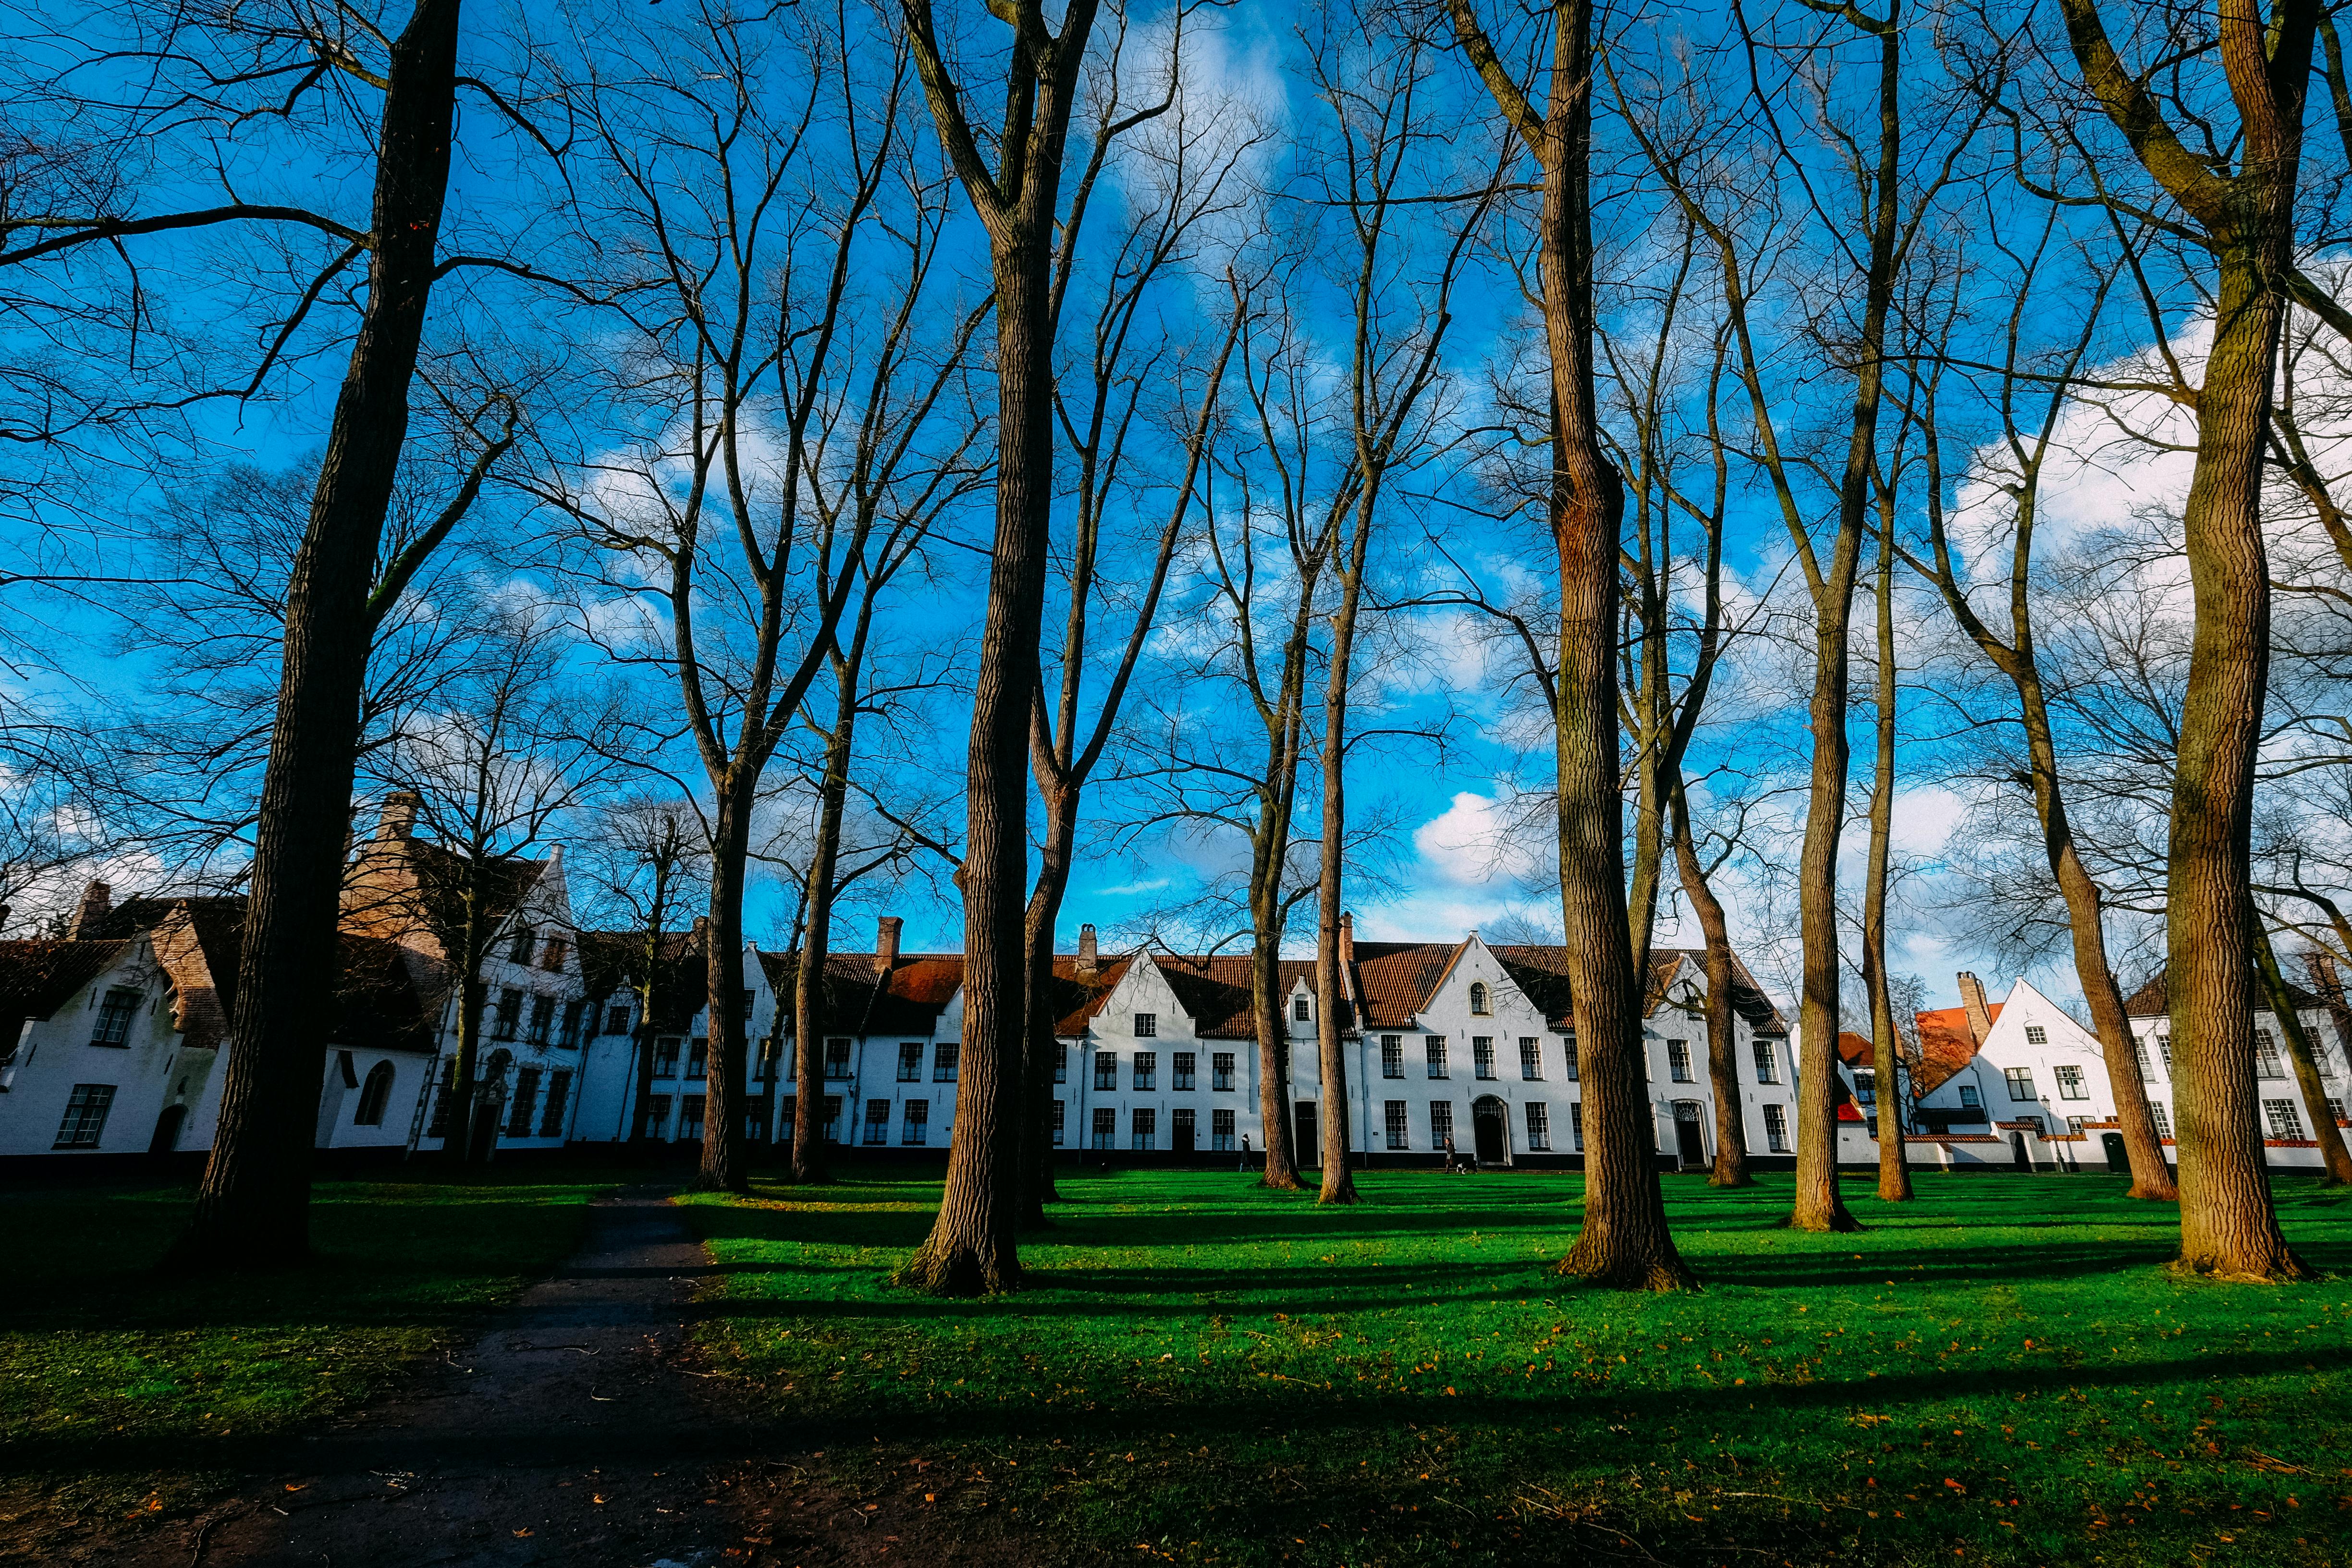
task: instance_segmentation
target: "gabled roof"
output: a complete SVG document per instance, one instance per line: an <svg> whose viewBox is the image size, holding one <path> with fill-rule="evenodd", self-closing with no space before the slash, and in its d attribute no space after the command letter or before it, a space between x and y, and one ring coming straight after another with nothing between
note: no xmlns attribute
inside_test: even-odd
<svg viewBox="0 0 2352 1568"><path fill-rule="evenodd" d="M1545 1016L1549 1026L1564 1031L1573 1028L1572 1004L1568 947L1557 945L1506 944L1490 947L1515 983ZM1786 1036L1786 1022L1736 953L1732 958L1731 1005L1759 1034ZM1646 1017L1664 1003L1665 989L1686 961L1703 974L1706 960L1704 950L1653 948L1642 1011Z"/></svg>
<svg viewBox="0 0 2352 1568"><path fill-rule="evenodd" d="M690 930L661 931L656 944L651 1023L656 1033L682 1034L689 1028L695 1015L708 1005L707 964L700 933ZM625 988L633 989L644 982L646 963L646 933L643 931L577 931L576 936L583 973L583 993L591 1001L601 1001Z"/></svg>
<svg viewBox="0 0 2352 1568"><path fill-rule="evenodd" d="M1466 941L1453 942L1358 942L1354 944L1357 988L1362 1012L1361 1028L1404 1027L1429 1006L1439 988L1469 946ZM1314 966L1310 962L1303 966L1311 977Z"/></svg>
<svg viewBox="0 0 2352 1568"><path fill-rule="evenodd" d="M1978 1051L1966 1007L1958 1006L1915 1013L1915 1018L1923 1058L1916 1079L1916 1092L1922 1095L1931 1093L1969 1065ZM1990 1002L1986 1009L1990 1019L1997 1023L2006 1004Z"/></svg>

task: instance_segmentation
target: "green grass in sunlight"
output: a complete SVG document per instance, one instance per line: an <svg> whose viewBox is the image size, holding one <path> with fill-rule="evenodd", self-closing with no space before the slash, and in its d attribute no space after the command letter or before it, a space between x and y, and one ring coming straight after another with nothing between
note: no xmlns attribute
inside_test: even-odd
<svg viewBox="0 0 2352 1568"><path fill-rule="evenodd" d="M1641 1298L1591 1290L1555 1273L1578 1216L1578 1176L1370 1173L1363 1207L1330 1211L1234 1174L1169 1172L1065 1178L1054 1228L1024 1246L1030 1288L999 1300L944 1302L892 1287L887 1278L929 1229L937 1178L865 1174L821 1190L761 1183L751 1202L697 1197L688 1206L719 1260L708 1348L847 1474L937 1476L940 1507L1004 1511L1068 1560L1336 1564L1597 1561L1688 1563L2315 1563L2352 1562L2352 1290L2341 1278L2281 1289L2174 1280L2174 1211L2126 1201L2119 1177L1922 1174L1916 1204L1887 1206L1848 1182L1864 1234L1832 1237L1786 1231L1787 1178L1730 1194L1666 1177L1677 1241L1706 1285L1698 1294ZM2285 1177L2278 1184L2288 1235L2322 1268L2352 1265L2352 1201Z"/></svg>

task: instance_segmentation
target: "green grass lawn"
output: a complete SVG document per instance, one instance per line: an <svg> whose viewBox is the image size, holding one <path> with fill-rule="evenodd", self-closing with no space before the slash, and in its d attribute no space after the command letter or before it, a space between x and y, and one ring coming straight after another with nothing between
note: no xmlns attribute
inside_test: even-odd
<svg viewBox="0 0 2352 1568"><path fill-rule="evenodd" d="M612 1176L527 1165L476 1173L419 1172L402 1180L320 1182L314 1191L312 1264L266 1275L160 1279L151 1269L191 1212L189 1185L34 1186L0 1194L5 1263L0 1298L0 1516L32 1510L55 1519L89 1510L131 1512L184 1502L207 1489L246 1448L381 1391L404 1364L455 1341L479 1312L551 1270L578 1242L586 1201L612 1184Z"/></svg>
<svg viewBox="0 0 2352 1568"><path fill-rule="evenodd" d="M1024 1248L1032 1288L1002 1300L940 1302L887 1283L929 1226L937 1181L870 1175L812 1193L762 1183L754 1203L696 1200L690 1208L721 1264L709 1346L856 1478L940 1477L940 1505L1008 1513L1072 1560L1357 1564L1484 1562L2311 1563L2352 1562L2352 1286L2341 1278L2285 1289L2176 1281L2161 1268L2175 1246L2173 1211L2125 1201L2120 1178L1923 1174L1916 1205L1885 1206L1848 1183L1864 1234L1826 1237L1784 1231L1786 1177L1733 1194L1668 1177L1669 1209L1703 1293L1642 1298L1588 1289L1554 1272L1576 1221L1579 1177L1371 1173L1365 1207L1334 1213L1229 1173L1136 1173L1066 1180L1055 1229ZM2352 1200L2283 1178L2284 1225L2308 1259L2339 1273L2352 1264Z"/></svg>

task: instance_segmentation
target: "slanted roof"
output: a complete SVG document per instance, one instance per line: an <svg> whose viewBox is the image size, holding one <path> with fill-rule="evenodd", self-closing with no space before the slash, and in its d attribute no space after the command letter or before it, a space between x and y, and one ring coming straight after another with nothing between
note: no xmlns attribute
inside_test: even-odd
<svg viewBox="0 0 2352 1568"><path fill-rule="evenodd" d="M2126 1013L2132 1016L2161 1016L2168 1012L2168 971L2160 969L2126 1001ZM2320 996L2288 980L2286 987L2297 1012L2321 1007L2324 1002ZM2255 1012L2271 1011L2266 986L2257 973L2252 978Z"/></svg>
<svg viewBox="0 0 2352 1568"><path fill-rule="evenodd" d="M0 1050L14 1047L17 1031L26 1018L48 1018L119 961L129 945L128 940L0 941Z"/></svg>
<svg viewBox="0 0 2352 1568"><path fill-rule="evenodd" d="M1922 1059L1915 1079L1916 1091L1922 1096L1931 1093L1968 1066L1979 1050L1964 1005L1915 1013L1915 1019L1919 1038ZM1998 1022L2005 1004L1990 1003L1987 1009L1990 1020Z"/></svg>
<svg viewBox="0 0 2352 1568"><path fill-rule="evenodd" d="M1403 1027L1428 1007L1435 994L1468 946L1466 942L1356 942L1354 946L1357 989L1361 1005L1362 1028ZM1311 963L1302 965L1311 976L1314 966Z"/></svg>
<svg viewBox="0 0 2352 1568"><path fill-rule="evenodd" d="M708 1001L707 970L701 934L690 930L662 931L656 945L651 1024L657 1033L683 1034ZM623 988L634 989L645 981L646 934L644 931L577 931L586 995L593 1000L608 997Z"/></svg>

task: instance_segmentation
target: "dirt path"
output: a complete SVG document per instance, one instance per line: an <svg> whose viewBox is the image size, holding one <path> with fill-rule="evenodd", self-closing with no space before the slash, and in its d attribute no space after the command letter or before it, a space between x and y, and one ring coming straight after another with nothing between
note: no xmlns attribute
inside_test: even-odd
<svg viewBox="0 0 2352 1568"><path fill-rule="evenodd" d="M476 1342L400 1393L287 1446L227 1497L197 1516L128 1541L82 1542L90 1560L133 1568L218 1568L288 1564L355 1568L509 1568L562 1563L568 1568L714 1568L927 1559L929 1564L1018 1562L1025 1553L992 1529L972 1539L910 1481L854 1495L807 1452L772 1451L753 1414L727 1383L700 1373L685 1352L696 1285L710 1263L662 1190L636 1187L594 1205L583 1247L557 1275L531 1288Z"/></svg>

